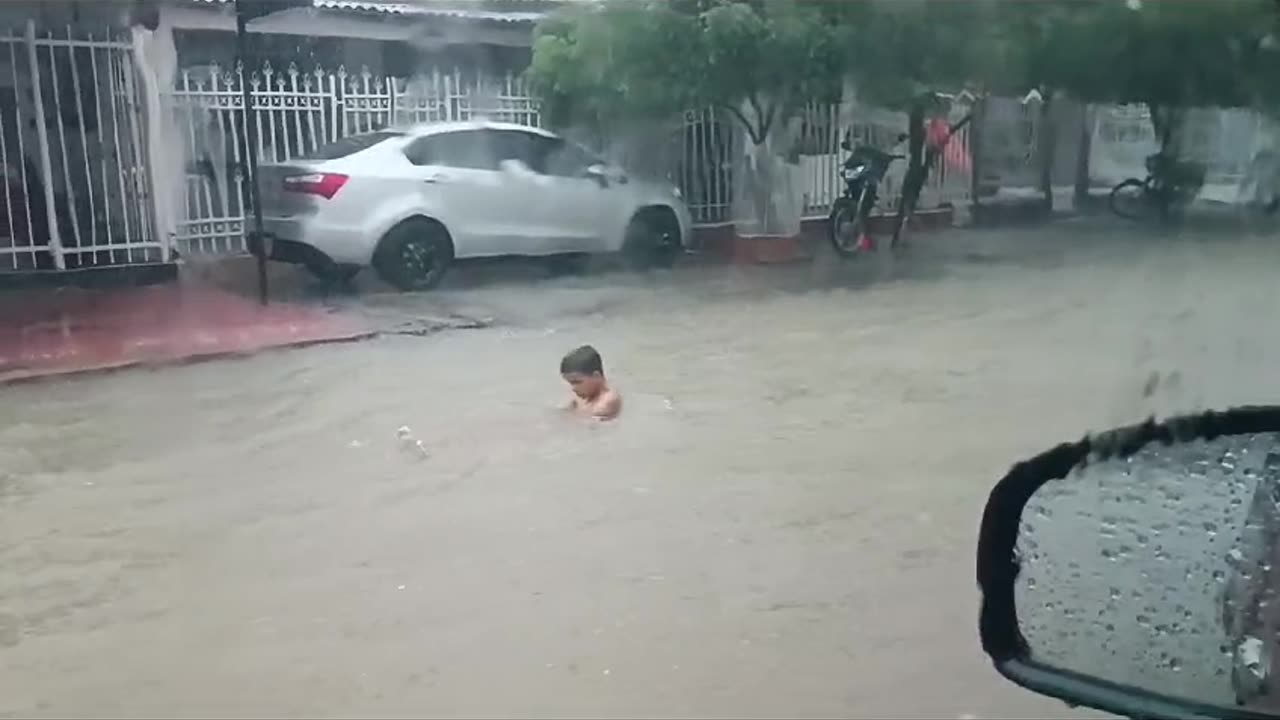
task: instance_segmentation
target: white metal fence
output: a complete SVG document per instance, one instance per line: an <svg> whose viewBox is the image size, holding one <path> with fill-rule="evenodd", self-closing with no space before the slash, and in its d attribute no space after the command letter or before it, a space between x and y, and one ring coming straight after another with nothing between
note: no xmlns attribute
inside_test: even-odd
<svg viewBox="0 0 1280 720"><path fill-rule="evenodd" d="M1258 163L1267 155L1275 153L1278 143L1275 123L1263 114L1243 109L1198 108L1187 111L1178 136L1178 151L1187 158L1204 163L1206 175L1200 197L1227 203L1246 201L1248 186L1257 181ZM1090 168L1090 179L1095 186L1109 187L1129 177L1143 177L1146 173L1144 163L1147 156L1155 153L1159 148L1146 106L1138 105L1097 107L1092 114Z"/></svg>
<svg viewBox="0 0 1280 720"><path fill-rule="evenodd" d="M811 104L802 114L799 133L799 175L794 185L802 189L804 216L825 215L843 190L840 170L849 153L839 147L845 130L851 130L853 146L864 144L905 154L905 144L898 144L897 137L908 130L908 117L906 113L871 107L855 108L849 128L840 127L840 106L829 104ZM934 168L921 191L918 208L922 210L969 203L972 191L972 159L969 155L969 126L964 126L949 140L947 152ZM902 183L907 167L906 161L897 161L891 164L881 185L879 213L895 212L901 197ZM957 108L956 113L964 112L963 108Z"/></svg>
<svg viewBox="0 0 1280 720"><path fill-rule="evenodd" d="M254 96L259 157L268 162L286 161L344 136L397 124L487 117L530 125L542 123L536 100L518 77L484 78L453 72L398 78L376 76L368 72L266 68L247 77ZM245 192L243 167L244 143L240 122L243 73L213 67L183 70L169 99L182 134L186 160L185 214L177 233L181 248L193 252L240 252L244 247ZM731 220L734 159L742 147L742 133L733 121L712 109L690 111L660 137L637 139L604 138L593 144L628 167L664 176L680 187L696 223L703 225ZM839 169L847 154L839 148L838 105L815 105L806 109L800 121L799 154L793 166L793 186L800 188L805 216L824 215L841 190ZM906 128L906 115L870 109L855 119L853 130L857 139L886 147ZM920 207L967 201L972 184L967 175L943 166L928 180ZM882 194L886 210L896 203L905 164L898 162L889 174ZM967 130L956 139L967 147Z"/></svg>
<svg viewBox="0 0 1280 720"><path fill-rule="evenodd" d="M267 66L247 78L252 90L258 157L264 162L284 162L346 136L398 124L467 119L482 115L528 125L541 124L537 105L517 77L468 79L457 73L401 78L376 77L367 71L351 74L343 68L331 73L319 69L305 73L292 65L283 71ZM244 247L245 188L243 166L247 138L242 137L243 73L212 67L182 71L170 98L182 135L187 166L184 217L177 230L178 241L185 250L196 252L240 252Z"/></svg>
<svg viewBox="0 0 1280 720"><path fill-rule="evenodd" d="M67 269L157 261L166 258L166 243L157 238L151 211L139 84L132 42L126 38L77 34L69 28L59 33L38 33L34 22L28 22L23 33L0 33L0 164L4 179L4 196L0 203L0 271Z"/></svg>

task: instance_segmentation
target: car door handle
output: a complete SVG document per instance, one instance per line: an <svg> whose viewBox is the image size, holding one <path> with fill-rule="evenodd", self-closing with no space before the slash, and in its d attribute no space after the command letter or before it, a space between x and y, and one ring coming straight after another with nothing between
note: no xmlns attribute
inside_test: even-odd
<svg viewBox="0 0 1280 720"><path fill-rule="evenodd" d="M448 176L443 174L433 174L423 178L423 183L434 184L448 181Z"/></svg>

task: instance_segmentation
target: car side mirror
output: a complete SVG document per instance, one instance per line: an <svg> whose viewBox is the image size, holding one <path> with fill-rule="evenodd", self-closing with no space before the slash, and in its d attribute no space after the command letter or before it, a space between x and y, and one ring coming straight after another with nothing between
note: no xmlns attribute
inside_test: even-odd
<svg viewBox="0 0 1280 720"><path fill-rule="evenodd" d="M524 161L509 158L499 161L499 168L505 173L517 176L528 176L536 174Z"/></svg>
<svg viewBox="0 0 1280 720"><path fill-rule="evenodd" d="M1062 444L1015 465L993 489L984 512L978 546L977 571L982 600L979 627L982 645L1003 677L1034 692L1126 717L1280 717L1280 406L1257 406L1176 418L1121 428Z"/></svg>
<svg viewBox="0 0 1280 720"><path fill-rule="evenodd" d="M589 165L584 171L585 176L594 179L603 188L608 188L612 183L625 184L628 182L627 176L623 172L611 169L607 166L600 163Z"/></svg>

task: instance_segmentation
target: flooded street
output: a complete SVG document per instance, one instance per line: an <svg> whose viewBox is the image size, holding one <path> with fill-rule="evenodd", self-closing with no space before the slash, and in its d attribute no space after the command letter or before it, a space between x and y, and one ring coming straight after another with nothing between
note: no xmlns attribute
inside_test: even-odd
<svg viewBox="0 0 1280 720"><path fill-rule="evenodd" d="M1275 243L1211 229L1163 239L1077 222L1044 229L921 236L909 257L871 267L689 268L656 278L613 274L530 283L496 281L432 295L364 300L383 313L447 312L494 319L492 327L264 354L257 357L3 388L0 394L0 716L697 716L1064 717L1073 711L1000 680L978 646L973 556L977 523L989 488L1013 460L1058 441L1162 411L1277 400ZM596 346L627 407L616 424L584 423L555 410L568 393L556 371L562 353L586 341ZM396 440L406 425L429 456Z"/></svg>

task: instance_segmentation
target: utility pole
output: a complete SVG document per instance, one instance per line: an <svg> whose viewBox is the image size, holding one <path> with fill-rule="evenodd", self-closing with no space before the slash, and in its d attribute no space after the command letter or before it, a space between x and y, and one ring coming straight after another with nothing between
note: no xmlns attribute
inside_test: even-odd
<svg viewBox="0 0 1280 720"><path fill-rule="evenodd" d="M242 126L241 137L246 138L245 166L244 171L249 190L249 198L252 214L252 229L249 237L257 241L250 243L256 257L259 296L260 304L267 305L269 297L267 259L271 251L269 239L264 231L258 168L258 145L257 124L250 79L252 72L258 67L256 50L248 32L248 23L255 19L286 10L312 7L312 0L235 0L236 26L236 48L240 67L241 97L244 111L240 115Z"/></svg>

